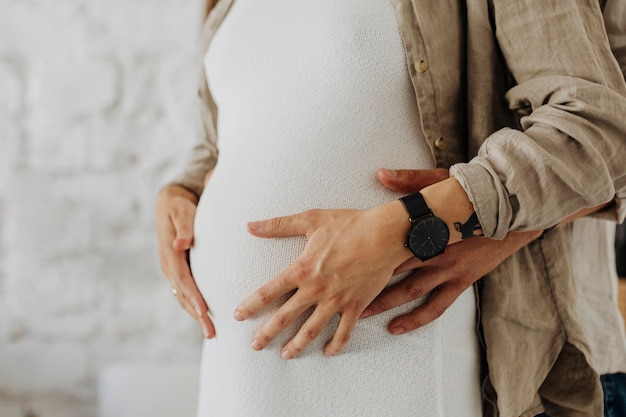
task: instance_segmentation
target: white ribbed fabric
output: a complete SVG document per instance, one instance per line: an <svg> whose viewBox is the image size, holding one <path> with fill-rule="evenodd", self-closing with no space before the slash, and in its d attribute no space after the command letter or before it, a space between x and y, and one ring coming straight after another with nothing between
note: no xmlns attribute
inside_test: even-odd
<svg viewBox="0 0 626 417"><path fill-rule="evenodd" d="M415 308L416 303L359 322L345 351L334 358L323 357L322 348L337 324L333 322L303 354L291 362L280 359L280 348L302 323L302 319L261 352L252 351L250 344L255 331L269 317L270 309L241 324L233 319L234 307L256 288L279 273L300 254L306 242L302 237L262 240L246 233L246 222L316 208L369 208L400 197L378 184L374 176L376 168L433 168L433 158L424 140L394 12L388 0L237 0L213 41L206 58L208 79L219 110L219 162L198 206L191 259L193 274L212 311L218 337L204 343L198 416L242 417L407 416L480 416L479 373L473 291L466 291L439 321L403 336L390 336L385 327L392 317Z"/></svg>

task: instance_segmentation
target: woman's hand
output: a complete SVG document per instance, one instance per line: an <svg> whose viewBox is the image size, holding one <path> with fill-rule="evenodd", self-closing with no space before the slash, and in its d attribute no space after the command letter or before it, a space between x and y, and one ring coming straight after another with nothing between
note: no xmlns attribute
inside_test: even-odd
<svg viewBox="0 0 626 417"><path fill-rule="evenodd" d="M158 241L158 248L162 271L168 279L177 298L181 305L199 324L206 338L211 338L215 336L215 330L213 324L208 315L208 308L193 279L188 262L188 251L193 243L193 224L198 200L194 194L179 186L167 186L159 195L156 206L155 215L155 222Z"/></svg>
<svg viewBox="0 0 626 417"><path fill-rule="evenodd" d="M409 225L406 212L401 202L395 201L369 210L312 210L290 216L249 223L248 228L250 233L258 237L271 238L301 235L307 236L307 243L303 252L287 269L256 291L237 307L235 314L236 320L244 320L252 316L261 309L292 290L297 290L255 334L252 343L254 349L261 350L277 335L310 307L314 306L314 311L297 333L282 349L282 358L289 359L296 357L312 341L317 337L335 314L340 314L339 325L334 335L325 347L324 354L331 355L339 353L349 340L356 322L363 311L387 284L395 269L413 255L404 245Z"/></svg>

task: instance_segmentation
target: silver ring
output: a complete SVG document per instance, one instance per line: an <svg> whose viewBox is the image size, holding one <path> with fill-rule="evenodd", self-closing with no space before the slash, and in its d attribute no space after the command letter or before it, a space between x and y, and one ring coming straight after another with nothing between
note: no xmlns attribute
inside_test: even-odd
<svg viewBox="0 0 626 417"><path fill-rule="evenodd" d="M172 294L175 296L179 295L178 294L178 292L176 288L172 288Z"/></svg>

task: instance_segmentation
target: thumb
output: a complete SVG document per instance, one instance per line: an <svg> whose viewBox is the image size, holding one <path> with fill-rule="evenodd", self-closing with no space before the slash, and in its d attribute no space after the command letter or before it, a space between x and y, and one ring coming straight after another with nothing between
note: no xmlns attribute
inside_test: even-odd
<svg viewBox="0 0 626 417"><path fill-rule="evenodd" d="M377 179L385 186L391 190L406 193L414 193L428 186L443 180L449 177L449 173L448 169L442 168L418 170L409 170L405 169L399 170L379 169L376 173Z"/></svg>
<svg viewBox="0 0 626 417"><path fill-rule="evenodd" d="M190 202L186 202L178 207L172 212L171 219L172 224L175 230L175 236L173 244L174 248L181 251L189 249L192 246L194 237L193 230L193 225L195 213L195 205Z"/></svg>

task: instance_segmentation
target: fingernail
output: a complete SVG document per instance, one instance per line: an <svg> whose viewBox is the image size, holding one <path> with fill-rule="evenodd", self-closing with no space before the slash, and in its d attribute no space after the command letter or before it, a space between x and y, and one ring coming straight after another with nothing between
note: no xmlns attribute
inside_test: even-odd
<svg viewBox="0 0 626 417"><path fill-rule="evenodd" d="M234 316L235 320L239 321L243 321L244 319L244 318L241 312L237 310L236 310L234 314Z"/></svg>
<svg viewBox="0 0 626 417"><path fill-rule="evenodd" d="M252 342L252 348L255 350L262 350L263 346L261 344L258 340L254 339Z"/></svg>
<svg viewBox="0 0 626 417"><path fill-rule="evenodd" d="M395 170L385 169L381 169L381 171L385 176L392 177L396 177L397 175L397 171Z"/></svg>
<svg viewBox="0 0 626 417"><path fill-rule="evenodd" d="M207 338L209 338L209 333L207 329L203 329L203 331L205 338L209 339Z"/></svg>
<svg viewBox="0 0 626 417"><path fill-rule="evenodd" d="M287 350L283 350L282 355L281 355L283 359L288 360L293 359L293 355Z"/></svg>
<svg viewBox="0 0 626 417"><path fill-rule="evenodd" d="M397 327L393 327L390 332L394 335L398 335L404 333L405 331L406 330L402 327L398 326Z"/></svg>
<svg viewBox="0 0 626 417"><path fill-rule="evenodd" d="M256 231L260 229L260 223L258 222L249 222L248 224L248 228L252 231Z"/></svg>
<svg viewBox="0 0 626 417"><path fill-rule="evenodd" d="M366 318L372 315L372 312L370 308L367 308L361 313L360 318Z"/></svg>

